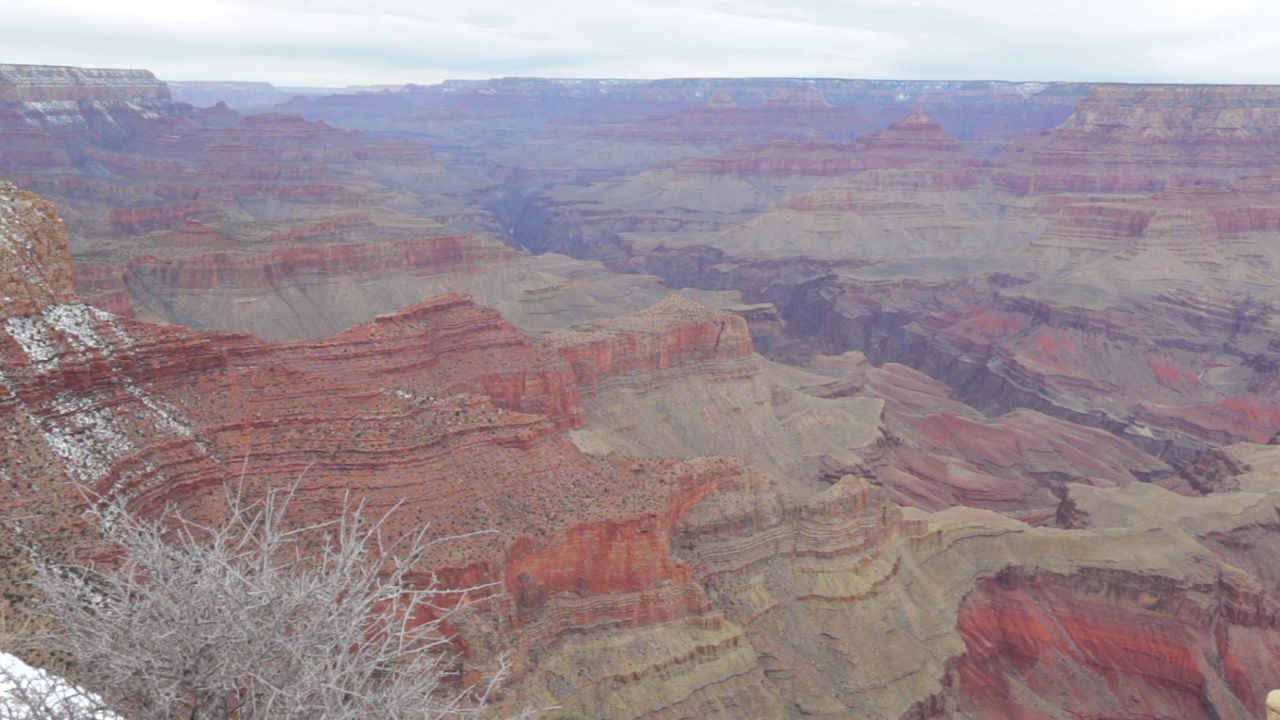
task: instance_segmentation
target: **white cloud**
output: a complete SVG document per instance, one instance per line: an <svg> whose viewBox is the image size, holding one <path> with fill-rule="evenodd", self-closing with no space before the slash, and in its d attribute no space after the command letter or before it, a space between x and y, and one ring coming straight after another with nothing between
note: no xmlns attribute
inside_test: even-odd
<svg viewBox="0 0 1280 720"><path fill-rule="evenodd" d="M284 85L339 85L351 83L435 82L445 78L526 75L593 77L734 76L738 75L1216 82L1280 82L1280 37L1269 28L1280 27L1280 3L1264 0L903 0L579 0L449 2L406 0L122 0L107 5L95 0L0 0L2 61L148 68L167 79L257 79Z"/></svg>

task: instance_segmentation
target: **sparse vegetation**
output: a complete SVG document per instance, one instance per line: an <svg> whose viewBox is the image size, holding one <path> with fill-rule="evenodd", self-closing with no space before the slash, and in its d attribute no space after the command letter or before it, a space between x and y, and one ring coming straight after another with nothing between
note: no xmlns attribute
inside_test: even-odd
<svg viewBox="0 0 1280 720"><path fill-rule="evenodd" d="M213 719L478 718L506 671L501 666L486 684L462 688L456 681L450 643L441 623L467 604L467 590L440 588L433 575L416 564L436 542L420 534L394 541L384 536L385 517L369 518L360 505L348 504L337 520L292 529L286 521L291 489L280 489L253 503L229 492L229 520L215 525L200 524L171 511L157 521L142 520L125 510L122 503L108 503L96 513L100 530L119 558L107 565L87 566L37 561L34 584L45 595L45 611L58 630L44 642L75 659L69 678L102 714L85 717L110 717L110 711L135 720ZM60 717L32 701L28 717Z"/></svg>

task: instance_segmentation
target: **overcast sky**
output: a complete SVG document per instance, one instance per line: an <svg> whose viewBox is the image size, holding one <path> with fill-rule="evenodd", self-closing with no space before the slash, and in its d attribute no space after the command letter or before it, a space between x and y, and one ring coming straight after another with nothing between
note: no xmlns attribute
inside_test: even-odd
<svg viewBox="0 0 1280 720"><path fill-rule="evenodd" d="M469 0L0 0L0 62L150 69L166 80L261 80L284 86L336 87L351 84L434 83L444 79L513 76L654 78L664 77L789 76L864 78L1053 80L1171 82L1280 83L1280 0Z"/></svg>

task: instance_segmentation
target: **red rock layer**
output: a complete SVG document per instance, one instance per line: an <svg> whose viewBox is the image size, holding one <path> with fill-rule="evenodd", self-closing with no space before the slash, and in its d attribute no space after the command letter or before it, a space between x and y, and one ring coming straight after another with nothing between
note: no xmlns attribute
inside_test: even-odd
<svg viewBox="0 0 1280 720"><path fill-rule="evenodd" d="M302 278L347 278L355 276L374 276L391 271L430 274L457 272L477 272L514 257L515 253L503 247L487 243L474 236L445 236L372 244L347 244L289 248L262 253L218 253L187 257L144 255L130 260L125 271L124 283L138 282L156 290L265 289L279 287Z"/></svg>
<svg viewBox="0 0 1280 720"><path fill-rule="evenodd" d="M1218 588L1189 587L1165 577L1099 570L1068 576L1010 570L977 585L962 605L958 625L968 652L958 669L959 715L1017 718L1080 717L1123 717L1138 720L1171 717L1202 719L1221 716L1233 707L1258 715L1269 677L1251 677L1253 661L1280 649L1280 635L1275 628L1275 599L1225 579Z"/></svg>
<svg viewBox="0 0 1280 720"><path fill-rule="evenodd" d="M544 415L559 429L579 428L584 422L574 378L566 364L555 353L516 330L495 310L475 305L469 296L451 293L387 314L322 341L285 345L319 372L390 388L401 394L441 396L470 393L487 396L499 407L509 410Z"/></svg>
<svg viewBox="0 0 1280 720"><path fill-rule="evenodd" d="M2 506L16 517L52 501L60 519L83 502L65 481L73 480L91 494L122 494L144 515L174 503L198 517L220 513L220 487L241 477L251 495L269 486L297 483L291 506L305 521L333 517L348 496L365 501L371 514L401 506L390 522L395 533L428 525L441 536L492 530L440 546L428 561L451 584L497 583L484 620L459 628L460 641L477 664L514 647L522 674L527 660L571 635L685 622L702 632L719 632L721 619L688 567L673 555L671 539L685 515L712 491L742 483L744 469L734 460L627 462L587 457L560 430L580 423L573 375L559 354L565 345L545 346L521 335L495 313L455 294L407 308L322 341L267 345L245 335L209 335L122 319L73 303L47 303L39 312L10 316L0 332L0 411L6 419L0 441L0 478L14 491ZM751 353L745 328L714 326L715 314L672 300L645 319L662 318L652 355L607 366L661 371L718 357L735 358ZM21 195L5 198L24 228L37 227L45 207ZM62 551L78 547L76 537L49 532ZM615 329L621 348L637 346L620 328L640 321L634 318ZM42 253L46 261L66 258L64 245ZM722 339L720 350L679 344L710 342Z"/></svg>
<svg viewBox="0 0 1280 720"><path fill-rule="evenodd" d="M753 373L751 340L746 321L740 316L718 312L673 293L650 309L613 319L598 321L593 331L558 333L548 339L571 369L577 385L585 391L604 383L635 383L639 388L686 368L695 368L700 375L741 376Z"/></svg>
<svg viewBox="0 0 1280 720"><path fill-rule="evenodd" d="M718 626L718 615L688 567L672 553L672 539L688 511L709 494L737 484L744 471L740 464L727 458L685 463L666 461L619 461L618 466L625 472L668 478L665 490L657 496L666 506L638 515L616 514L608 507L596 508L602 515L613 519L570 527L543 542L520 541L507 550L503 569L503 585L513 596L518 625L526 636L542 645L552 637L616 627L636 627L705 616L703 622Z"/></svg>
<svg viewBox="0 0 1280 720"><path fill-rule="evenodd" d="M0 169L10 174L54 170L65 173L92 163L103 155L97 147L118 147L138 133L158 124L158 118L175 116L179 109L171 100L166 86L146 70L114 70L22 65L0 65Z"/></svg>
<svg viewBox="0 0 1280 720"><path fill-rule="evenodd" d="M828 364L852 377L809 391L819 395L875 397L885 401L882 417L884 440L867 454L866 464L896 503L933 510L962 505L1005 511L1033 522L1043 522L1057 507L1062 483L1071 482L1109 486L1172 476L1171 467L1109 433L1060 420L1032 410L1022 409L991 419L950 398L946 385L902 365L843 367L833 360Z"/></svg>
<svg viewBox="0 0 1280 720"><path fill-rule="evenodd" d="M735 462L661 463L620 466L581 455L545 416L504 410L508 398L449 393L463 387L511 386L502 373L523 374L523 392L512 404L539 405L572 419L572 387L552 385L570 378L552 355L534 350L491 312L480 311L463 298L447 298L353 330L347 337L320 343L268 346L244 336L200 336L185 330L134 323L76 305L53 305L40 314L9 318L0 346L4 369L0 410L8 418L0 465L4 478L24 478L30 493L10 503L18 513L69 478L100 494L125 493L144 514L174 502L197 514L218 513L218 488L247 468L249 491L298 480L293 509L306 519L331 518L348 492L367 501L371 513L405 503L392 522L397 532L429 523L441 536L492 528L498 532L444 545L432 561L446 579L496 581L513 602L497 616L506 629L497 637L471 636L471 647L506 647L518 636L523 654L581 629L640 626L706 614L710 604L681 564L671 558L667 536L689 506L742 470ZM550 359L550 370L536 366L539 359Z"/></svg>
<svg viewBox="0 0 1280 720"><path fill-rule="evenodd" d="M224 107L201 110L171 102L167 87L148 72L0 65L0 167L13 174L18 185L40 192L62 209L75 238L127 237L180 227L191 219L209 222L275 220L293 217L316 217L343 210L393 206L420 216L453 204L404 198L399 188L431 185L435 190L471 188L439 167L425 146L414 141L372 138L294 116L273 113L241 117Z"/></svg>

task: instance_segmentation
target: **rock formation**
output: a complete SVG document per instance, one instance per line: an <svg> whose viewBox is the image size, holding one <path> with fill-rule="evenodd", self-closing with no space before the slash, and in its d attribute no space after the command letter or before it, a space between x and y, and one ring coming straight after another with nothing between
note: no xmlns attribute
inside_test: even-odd
<svg viewBox="0 0 1280 720"><path fill-rule="evenodd" d="M92 155L94 147L119 145L148 122L176 111L167 87L146 70L93 69L5 64L0 67L0 166L11 172L37 168L73 166L82 163Z"/></svg>
<svg viewBox="0 0 1280 720"><path fill-rule="evenodd" d="M64 232L54 210L47 202L32 194L20 192L11 183L0 184L0 260L3 273L0 277L0 293L4 317L12 317L37 312L52 304L74 302L75 292L71 276L71 258L66 246Z"/></svg>
<svg viewBox="0 0 1280 720"><path fill-rule="evenodd" d="M497 581L503 592L484 620L461 631L478 667L495 651L514 648L524 659L592 626L598 635L628 628L651 633L668 622L689 626L685 641L700 646L732 648L703 592L668 548L671 529L701 496L747 472L733 460L614 462L583 456L555 427L580 423L573 376L553 349L532 342L464 296L449 296L390 315L323 341L266 346L246 335L201 336L184 329L136 323L79 305L66 283L34 292L5 319L2 353L6 437L0 451L0 472L12 492L6 511L43 531L82 505L75 488L106 495L123 493L140 513L174 502L195 513L217 513L218 487L248 468L249 489L300 479L294 507L312 517L325 517L353 490L377 511L405 501L395 526L406 529L428 523L443 536L490 528L498 532L446 544L432 561L443 576L458 582ZM12 228L42 228L48 206L10 188L3 199ZM37 248L40 262L65 265L65 238L55 227L42 244L20 234L10 240ZM42 531L41 542L74 549L74 536ZM600 564L598 551L610 542L617 548L617 567ZM742 663L741 652L722 662Z"/></svg>
<svg viewBox="0 0 1280 720"><path fill-rule="evenodd" d="M492 182L460 177L442 167L422 143L397 139L377 139L275 112L244 117L221 105L203 111L171 100L168 88L147 72L0 65L0 168L20 186L41 193L61 209L77 253L93 257L83 274L94 276L97 287L86 284L91 300L113 310L129 310L144 317L220 329L227 323L201 323L216 313L185 306L182 282L154 269L182 254L186 263L200 250L244 252L236 261L242 274L253 274L246 264L268 277L286 261L267 250L310 248L297 256L301 273L308 273L318 256L378 255L388 274L414 274L434 251L403 251L403 265L393 251L352 249L366 234L379 241L467 234L496 225L487 212L473 210L446 195L480 193ZM369 314L336 313L319 301L315 310L265 327L236 327L286 337L323 334L433 294L421 291L414 297L378 298ZM391 232L362 231L372 214L390 219ZM291 227L263 227L270 222L293 223Z"/></svg>
<svg viewBox="0 0 1280 720"><path fill-rule="evenodd" d="M1060 127L994 146L961 141L930 120L931 104L851 143L795 141L733 146L713 156L691 157L581 188L556 190L525 210L515 237L526 247L600 259L613 268L654 273L673 285L740 290L747 301L775 303L786 341L760 345L778 357L806 359L816 352L865 351L875 362L900 361L942 380L963 400L992 415L1022 407L1110 431L1143 448L1184 464L1210 446L1242 440L1267 441L1277 430L1268 394L1275 362L1267 339L1274 330L1272 264L1275 157L1256 146L1275 134L1272 91L1264 88L1097 86Z"/></svg>
<svg viewBox="0 0 1280 720"><path fill-rule="evenodd" d="M64 551L83 550L80 486L125 494L141 513L169 502L216 516L217 488L249 466L250 491L302 477L296 507L321 518L349 491L382 508L404 501L397 528L495 532L444 545L431 561L449 583L497 583L492 597L457 625L464 671L481 671L502 651L517 662L507 701L557 705L566 716L614 718L737 717L1259 717L1267 689L1278 686L1275 456L1277 359L1275 89L773 80L615 82L508 79L296 100L261 116L176 104L148 74L0 66L0 167L50 196L68 220L80 304L60 226L46 203L5 185L0 191L0 414L0 478L12 491L0 508Z"/></svg>

